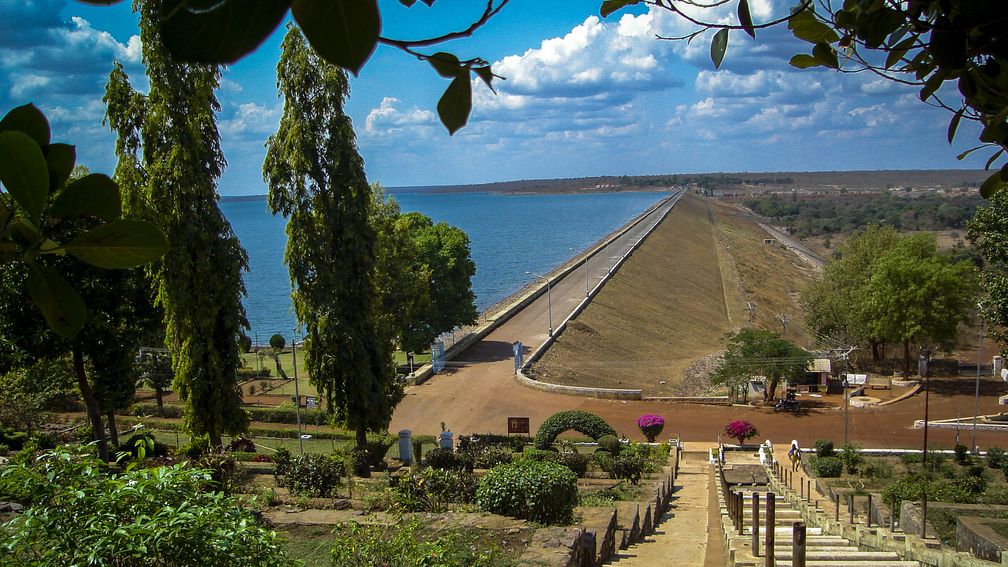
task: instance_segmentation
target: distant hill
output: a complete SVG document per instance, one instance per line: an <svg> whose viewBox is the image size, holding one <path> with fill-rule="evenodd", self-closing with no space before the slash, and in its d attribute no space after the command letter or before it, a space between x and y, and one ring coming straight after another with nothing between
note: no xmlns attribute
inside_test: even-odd
<svg viewBox="0 0 1008 567"><path fill-rule="evenodd" d="M909 187L924 189L951 188L955 189L976 188L990 174L984 171L964 170L885 170L880 171L782 172L691 173L637 176L608 176L573 178L524 180L465 185L394 187L387 188L388 193L449 193L472 192L515 194L568 193L601 193L625 191L664 191L673 186L694 185L711 191L744 194L787 191L806 192L867 191ZM265 200L265 195L221 197L222 202L250 201Z"/></svg>

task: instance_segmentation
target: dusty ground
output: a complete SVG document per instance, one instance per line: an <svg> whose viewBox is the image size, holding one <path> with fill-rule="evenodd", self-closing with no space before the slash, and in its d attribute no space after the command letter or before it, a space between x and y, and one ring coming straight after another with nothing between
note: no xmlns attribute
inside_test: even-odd
<svg viewBox="0 0 1008 567"><path fill-rule="evenodd" d="M646 395L699 394L683 387L684 372L696 359L721 349L724 333L747 322L746 301L756 304L755 321L759 327L781 329L775 317L779 313L790 314L789 337L806 342L795 300L797 290L807 281L809 271L789 252L763 244L764 233L757 225L739 216L734 208L687 194L648 240L648 244L637 251L605 286L589 307L571 323L534 369L539 380L556 383L611 388L641 388Z"/></svg>

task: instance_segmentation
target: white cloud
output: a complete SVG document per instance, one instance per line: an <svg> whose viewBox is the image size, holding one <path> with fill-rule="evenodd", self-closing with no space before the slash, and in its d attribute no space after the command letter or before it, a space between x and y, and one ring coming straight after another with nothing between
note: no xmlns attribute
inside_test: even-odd
<svg viewBox="0 0 1008 567"><path fill-rule="evenodd" d="M438 121L433 112L414 107L407 111L400 110L397 106L402 101L393 97L385 97L378 108L372 109L367 116L365 123L365 133L373 135L392 135L402 132L410 127L427 127L433 125Z"/></svg>
<svg viewBox="0 0 1008 567"><path fill-rule="evenodd" d="M243 103L238 106L230 117L219 121L219 129L222 134L233 136L252 135L260 139L275 132L278 126L281 111L279 107L270 108L254 103Z"/></svg>

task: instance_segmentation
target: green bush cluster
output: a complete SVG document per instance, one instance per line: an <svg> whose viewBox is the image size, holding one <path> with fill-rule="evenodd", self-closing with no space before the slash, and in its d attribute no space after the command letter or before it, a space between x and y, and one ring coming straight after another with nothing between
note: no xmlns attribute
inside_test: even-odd
<svg viewBox="0 0 1008 567"><path fill-rule="evenodd" d="M956 463L960 465L966 465L970 460L969 453L969 449L966 445L956 444L954 447L954 455Z"/></svg>
<svg viewBox="0 0 1008 567"><path fill-rule="evenodd" d="M522 452L526 445L532 443L532 438L524 435L507 435L484 433L474 433L469 436L472 450L477 451L483 448L493 446L501 446L509 448L511 452Z"/></svg>
<svg viewBox="0 0 1008 567"><path fill-rule="evenodd" d="M512 463L501 465L487 472L480 480L476 498L479 508L484 511L547 524L570 524L573 520L573 513L578 501L577 477L570 469L559 464L528 459L521 459Z"/></svg>
<svg viewBox="0 0 1008 567"><path fill-rule="evenodd" d="M145 458L159 458L168 456L170 451L168 445L156 441L152 434L148 432L136 433L129 437L125 442L120 445L120 450L129 454L130 460L138 458L141 444L145 454Z"/></svg>
<svg viewBox="0 0 1008 567"><path fill-rule="evenodd" d="M623 445L615 435L606 435L599 438L597 441L599 448L608 452L614 456L618 455L623 449Z"/></svg>
<svg viewBox="0 0 1008 567"><path fill-rule="evenodd" d="M821 457L817 456L810 459L810 465L816 476L824 478L832 478L839 477L843 470L843 462L839 457L831 456Z"/></svg>
<svg viewBox="0 0 1008 567"><path fill-rule="evenodd" d="M489 469L501 464L509 463L513 461L513 454L511 448L507 446L497 445L489 445L472 451L473 461L474 468L483 469Z"/></svg>
<svg viewBox="0 0 1008 567"><path fill-rule="evenodd" d="M28 439L26 432L16 431L13 428L0 426L0 443L6 445L10 450L17 451L21 450Z"/></svg>
<svg viewBox="0 0 1008 567"><path fill-rule="evenodd" d="M864 458L861 454L861 447L851 444L846 444L842 447L838 456L848 474L857 474L864 463Z"/></svg>
<svg viewBox="0 0 1008 567"><path fill-rule="evenodd" d="M42 487L50 482L43 476L33 469L27 466L18 466L12 465L0 468L0 501L19 503L26 506L30 505L36 497L36 493L41 491Z"/></svg>
<svg viewBox="0 0 1008 567"><path fill-rule="evenodd" d="M547 449L552 446L558 435L566 431L575 430L596 440L605 435L616 435L615 430L601 417L593 413L581 410L569 410L555 413L545 420L541 425L535 437L534 444L538 449Z"/></svg>
<svg viewBox="0 0 1008 567"><path fill-rule="evenodd" d="M343 479L346 475L346 468L343 461L327 455L308 453L292 459L288 467L285 467L285 475L283 479L283 484L292 494L313 497L331 497L342 484Z"/></svg>
<svg viewBox="0 0 1008 567"><path fill-rule="evenodd" d="M1008 464L1008 453L1003 449L999 447L990 447L987 451L986 460L988 467L996 469L1004 469L1006 464Z"/></svg>
<svg viewBox="0 0 1008 567"><path fill-rule="evenodd" d="M892 477L894 472L892 467L889 463L882 461L871 461L859 468L860 475L865 478L870 479L883 479Z"/></svg>
<svg viewBox="0 0 1008 567"><path fill-rule="evenodd" d="M443 470L466 470L471 471L474 466L473 458L471 454L463 452L457 453L450 449L440 448L436 448L427 452L426 457L427 463L430 467Z"/></svg>
<svg viewBox="0 0 1008 567"><path fill-rule="evenodd" d="M377 470L384 470L384 460L390 448L397 442L397 438L386 432L380 432L367 435L366 451L369 465Z"/></svg>
<svg viewBox="0 0 1008 567"><path fill-rule="evenodd" d="M494 546L487 549L473 545L474 537L460 532L452 532L435 536L423 533L423 523L417 517L395 522L390 526L349 523L337 525L334 531L335 536L331 552L331 564L343 567L372 567L376 565L387 565L399 567L445 567L449 566L494 567L508 563L504 552Z"/></svg>
<svg viewBox="0 0 1008 567"><path fill-rule="evenodd" d="M637 451L624 451L613 458L612 464L609 472L614 479L630 481L634 485L638 484L644 473L647 461L643 455Z"/></svg>
<svg viewBox="0 0 1008 567"><path fill-rule="evenodd" d="M552 462L564 466L574 472L577 477L584 477L587 471L589 462L589 456L578 454L576 451L564 452L537 449L529 447L522 453L522 458L542 462Z"/></svg>
<svg viewBox="0 0 1008 567"><path fill-rule="evenodd" d="M419 471L400 477L395 487L395 501L403 511L416 512L447 512L450 503L469 503L475 500L478 482L476 476L471 472L435 469L427 467Z"/></svg>
<svg viewBox="0 0 1008 567"><path fill-rule="evenodd" d="M973 491L977 485L969 486L970 482L964 482L960 479L936 479L916 474L902 477L893 482L883 490L883 497L886 502L895 503L894 510L898 515L901 501L906 500L919 501L925 492L928 496L929 501L960 503L975 503L979 493Z"/></svg>
<svg viewBox="0 0 1008 567"><path fill-rule="evenodd" d="M816 455L820 457L831 457L835 456L834 444L831 440L819 439L814 442L814 446L816 450Z"/></svg>

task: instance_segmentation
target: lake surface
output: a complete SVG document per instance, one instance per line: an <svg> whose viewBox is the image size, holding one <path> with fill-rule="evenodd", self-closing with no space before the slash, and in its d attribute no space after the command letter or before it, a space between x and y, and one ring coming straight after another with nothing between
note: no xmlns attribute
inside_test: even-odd
<svg viewBox="0 0 1008 567"><path fill-rule="evenodd" d="M508 195L491 193L463 193L439 194L420 191L392 190L390 194L398 201L403 212L418 211L438 222L445 222L462 228L470 237L471 255L478 268L472 282L477 304L481 311L512 294L534 279L525 271L547 273L642 212L668 194L628 192L589 194ZM286 219L269 214L264 197L260 200L222 202L221 207L249 256L250 271L244 275L248 295L243 301L252 330L250 334L255 342L266 343L272 334L279 333L290 339L296 323L291 303L289 274L283 260Z"/></svg>

